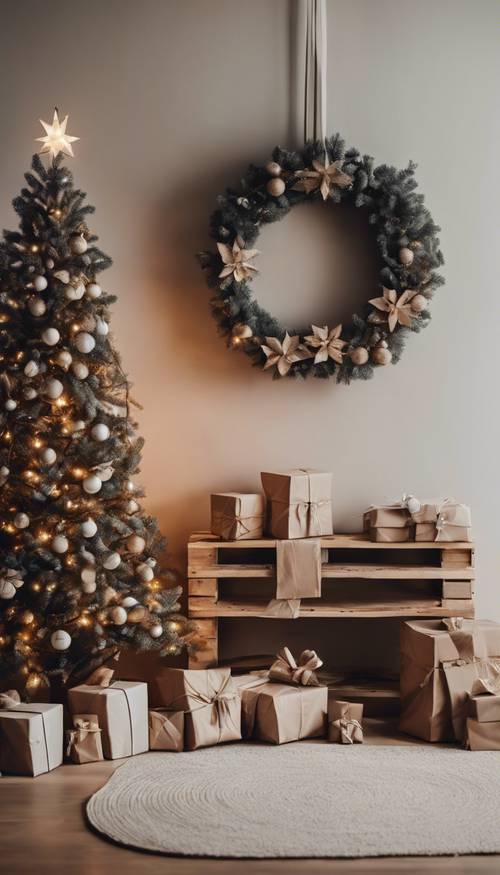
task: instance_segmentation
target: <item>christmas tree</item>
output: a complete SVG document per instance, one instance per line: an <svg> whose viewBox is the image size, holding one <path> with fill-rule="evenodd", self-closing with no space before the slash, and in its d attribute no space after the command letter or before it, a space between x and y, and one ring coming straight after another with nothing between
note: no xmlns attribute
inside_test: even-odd
<svg viewBox="0 0 500 875"><path fill-rule="evenodd" d="M180 590L172 573L157 562L165 544L154 518L146 515L137 500L142 494L131 479L138 469L143 441L137 438L130 412L130 387L109 334L109 307L116 299L102 290L97 275L112 262L98 247L86 221L95 208L85 204L86 194L74 187L71 173L62 163L64 154L73 156L72 143L77 139L66 134L67 117L61 124L56 110L52 125L42 122L46 132L41 151L50 154L48 168L36 154L24 188L13 203L20 220L19 232L5 232L0 247L0 676L24 676L26 697L33 696L41 685L68 683L123 647L158 650L165 655L181 651L187 623L178 613Z"/></svg>

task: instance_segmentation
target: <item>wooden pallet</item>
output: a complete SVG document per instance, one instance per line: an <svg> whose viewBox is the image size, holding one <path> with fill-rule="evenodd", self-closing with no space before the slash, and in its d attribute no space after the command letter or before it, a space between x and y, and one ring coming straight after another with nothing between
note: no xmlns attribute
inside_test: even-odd
<svg viewBox="0 0 500 875"><path fill-rule="evenodd" d="M364 534L330 536L322 539L322 548L328 551L328 560L322 567L323 589L322 599L302 600L300 618L342 618L427 617L474 616L474 545L470 543L436 542L374 543ZM190 658L190 666L199 668L218 665L218 618L263 617L267 603L272 595L275 566L273 560L276 540L266 539L223 542L208 533L192 534L188 544L188 611L205 643L205 647ZM361 581L369 582L368 595L360 596L355 590ZM230 597L223 592L226 582L233 584ZM346 587L353 593L346 596Z"/></svg>

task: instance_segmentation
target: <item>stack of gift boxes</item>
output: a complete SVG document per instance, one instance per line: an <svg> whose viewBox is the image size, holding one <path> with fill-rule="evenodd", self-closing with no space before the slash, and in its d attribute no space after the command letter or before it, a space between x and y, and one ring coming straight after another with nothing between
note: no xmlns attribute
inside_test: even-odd
<svg viewBox="0 0 500 875"><path fill-rule="evenodd" d="M232 677L229 667L201 670L160 668L154 682L154 701L148 703L148 684L134 681L113 681L111 669L99 669L85 683L68 691L69 727L64 735L62 704L23 704L15 690L0 694L0 772L36 775L52 770L63 762L64 754L76 764L133 756L149 750L180 752L243 739L279 744L310 738L325 738L334 743L355 744L363 741L363 704L343 701L319 679L317 672L323 663L314 651L305 650L297 661L285 646L269 670ZM430 742L457 740L470 750L500 749L500 624L487 621L463 621L457 619L408 622L401 623L401 730ZM213 534L227 540L258 538L265 532L277 539L277 602L294 602L304 596L321 595L320 537L332 534L331 474L305 468L284 473L262 473L265 496L236 493L214 494L211 500ZM470 541L470 509L451 500L420 503L411 495L395 505L368 508L364 516L364 529L374 541L440 540Z"/></svg>

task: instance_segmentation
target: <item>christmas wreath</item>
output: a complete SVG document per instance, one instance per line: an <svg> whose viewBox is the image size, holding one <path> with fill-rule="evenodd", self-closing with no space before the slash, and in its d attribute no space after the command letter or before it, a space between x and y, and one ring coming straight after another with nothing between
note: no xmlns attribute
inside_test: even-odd
<svg viewBox="0 0 500 875"><path fill-rule="evenodd" d="M263 166L250 166L238 189L228 189L218 199L218 207L211 217L211 236L216 240L217 250L201 252L198 257L206 273L208 285L216 290L211 304L214 317L231 347L242 350L260 367L273 370L275 377L305 377L310 373L319 378L334 376L340 382L371 378L375 367L398 362L408 333L420 331L430 320L428 305L435 289L444 282L435 270L443 261L437 235L439 231L424 203L414 178L415 164L411 163L403 171L387 165L375 167L372 157L362 155L354 148L346 150L339 134L323 141L308 142L301 152L274 149L272 161ZM283 219L294 205L310 200L354 205L364 211L375 236L378 255L379 285L367 290L367 301L362 311L353 315L350 324L293 328L283 325L255 301L250 286L259 252L255 247L261 226Z"/></svg>

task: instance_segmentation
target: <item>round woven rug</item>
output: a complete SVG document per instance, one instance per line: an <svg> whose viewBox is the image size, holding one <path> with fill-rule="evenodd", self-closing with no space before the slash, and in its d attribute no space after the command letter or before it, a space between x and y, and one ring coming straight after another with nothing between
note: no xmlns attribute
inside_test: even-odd
<svg viewBox="0 0 500 875"><path fill-rule="evenodd" d="M261 858L292 857L347 857L489 853L500 852L500 754L493 752L470 752L432 747L346 746L302 742L278 747L249 744L214 747L189 753L151 753L129 759L88 802L87 813L91 825L110 839L132 847L176 855Z"/></svg>

